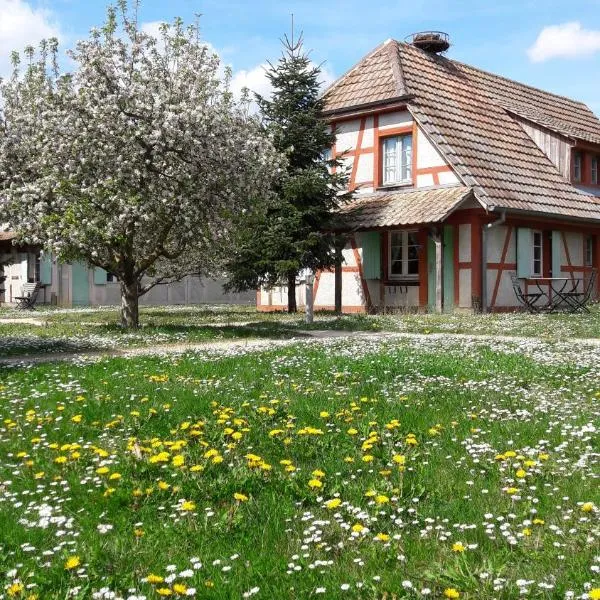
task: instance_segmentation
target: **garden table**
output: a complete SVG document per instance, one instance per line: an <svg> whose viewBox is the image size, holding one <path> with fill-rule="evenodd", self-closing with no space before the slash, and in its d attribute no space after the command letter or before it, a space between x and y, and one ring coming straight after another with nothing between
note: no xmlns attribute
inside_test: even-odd
<svg viewBox="0 0 600 600"><path fill-rule="evenodd" d="M569 312L588 311L586 306L591 294L589 293L595 279L593 273L586 284L585 278L561 277L541 277L529 278L525 281L530 284L534 283L542 296L547 297L548 301L545 306L540 306L541 309L550 312L554 312L560 309L564 309ZM548 288L543 291L542 286Z"/></svg>

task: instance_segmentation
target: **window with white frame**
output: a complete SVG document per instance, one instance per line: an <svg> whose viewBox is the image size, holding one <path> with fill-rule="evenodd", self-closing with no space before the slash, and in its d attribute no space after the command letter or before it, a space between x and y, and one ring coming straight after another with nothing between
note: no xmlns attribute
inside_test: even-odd
<svg viewBox="0 0 600 600"><path fill-rule="evenodd" d="M543 262L543 237L541 231L532 231L533 236L532 269L532 276L540 277L542 276Z"/></svg>
<svg viewBox="0 0 600 600"><path fill-rule="evenodd" d="M389 279L417 279L419 272L419 265L418 250L419 248L417 231L395 231L389 233Z"/></svg>
<svg viewBox="0 0 600 600"><path fill-rule="evenodd" d="M594 184L598 184L598 156L593 156L591 162L591 183Z"/></svg>
<svg viewBox="0 0 600 600"><path fill-rule="evenodd" d="M383 185L389 185L407 183L412 183L412 134L390 137L383 139Z"/></svg>
<svg viewBox="0 0 600 600"><path fill-rule="evenodd" d="M591 267L593 262L593 240L592 236L587 235L584 239L584 266Z"/></svg>

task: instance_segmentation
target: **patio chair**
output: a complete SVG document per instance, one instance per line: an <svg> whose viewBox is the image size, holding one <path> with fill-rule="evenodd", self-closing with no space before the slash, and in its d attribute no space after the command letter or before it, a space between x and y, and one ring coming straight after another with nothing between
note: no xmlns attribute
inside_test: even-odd
<svg viewBox="0 0 600 600"><path fill-rule="evenodd" d="M583 289L579 292L576 284L571 291L561 293L561 296L572 311L576 312L580 311L585 312L590 312L587 305L589 303L595 288L597 277L597 270L593 269L590 273L588 278L583 280Z"/></svg>
<svg viewBox="0 0 600 600"><path fill-rule="evenodd" d="M27 283L23 284L23 295L15 297L16 304L16 308L22 310L34 310L35 306L41 286L39 282L34 283Z"/></svg>
<svg viewBox="0 0 600 600"><path fill-rule="evenodd" d="M539 312L544 307L536 305L536 302L545 295L542 291L530 293L523 291L520 280L515 272L511 272L510 275L513 289L519 302L530 312Z"/></svg>

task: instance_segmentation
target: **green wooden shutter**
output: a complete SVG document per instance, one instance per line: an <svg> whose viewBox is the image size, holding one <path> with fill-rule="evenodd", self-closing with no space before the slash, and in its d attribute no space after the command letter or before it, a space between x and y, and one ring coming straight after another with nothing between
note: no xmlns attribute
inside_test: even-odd
<svg viewBox="0 0 600 600"><path fill-rule="evenodd" d="M436 307L436 248L434 240L428 236L427 241L427 259L428 281L428 306L429 310L434 311Z"/></svg>
<svg viewBox="0 0 600 600"><path fill-rule="evenodd" d="M562 246L561 231L552 231L552 242L551 246L552 250L552 254L551 258L552 264L552 277L561 277L561 244Z"/></svg>
<svg viewBox="0 0 600 600"><path fill-rule="evenodd" d="M95 266L94 271L94 284L97 285L103 285L107 283L107 272L103 269Z"/></svg>
<svg viewBox="0 0 600 600"><path fill-rule="evenodd" d="M362 235L362 251L363 275L365 279L381 279L381 234L378 232L367 232Z"/></svg>
<svg viewBox="0 0 600 600"><path fill-rule="evenodd" d="M532 231L528 228L517 228L517 276L520 278L528 278L531 276L532 260Z"/></svg>
<svg viewBox="0 0 600 600"><path fill-rule="evenodd" d="M40 283L43 285L52 285L52 265L51 254L43 253L40 257Z"/></svg>

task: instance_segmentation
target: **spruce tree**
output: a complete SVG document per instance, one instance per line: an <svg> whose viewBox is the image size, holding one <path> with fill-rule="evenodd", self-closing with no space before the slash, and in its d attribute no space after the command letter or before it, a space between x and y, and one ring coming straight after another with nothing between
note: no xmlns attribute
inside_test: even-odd
<svg viewBox="0 0 600 600"><path fill-rule="evenodd" d="M335 141L335 133L321 115L324 106L320 87L321 67L313 64L304 50L302 36L296 41L285 36L282 41L283 49L282 56L276 64L269 63L267 75L273 89L271 98L255 95L263 121L271 135L275 148L287 157L287 166L274 185L274 201L265 211L253 214L245 214L234 251L228 263L229 288L239 290L282 284L288 287L288 312L296 312L296 279L300 271L307 269L314 270L332 267L335 262L334 244L336 240L333 224L337 207L346 199L347 176L340 163L327 156Z"/></svg>

